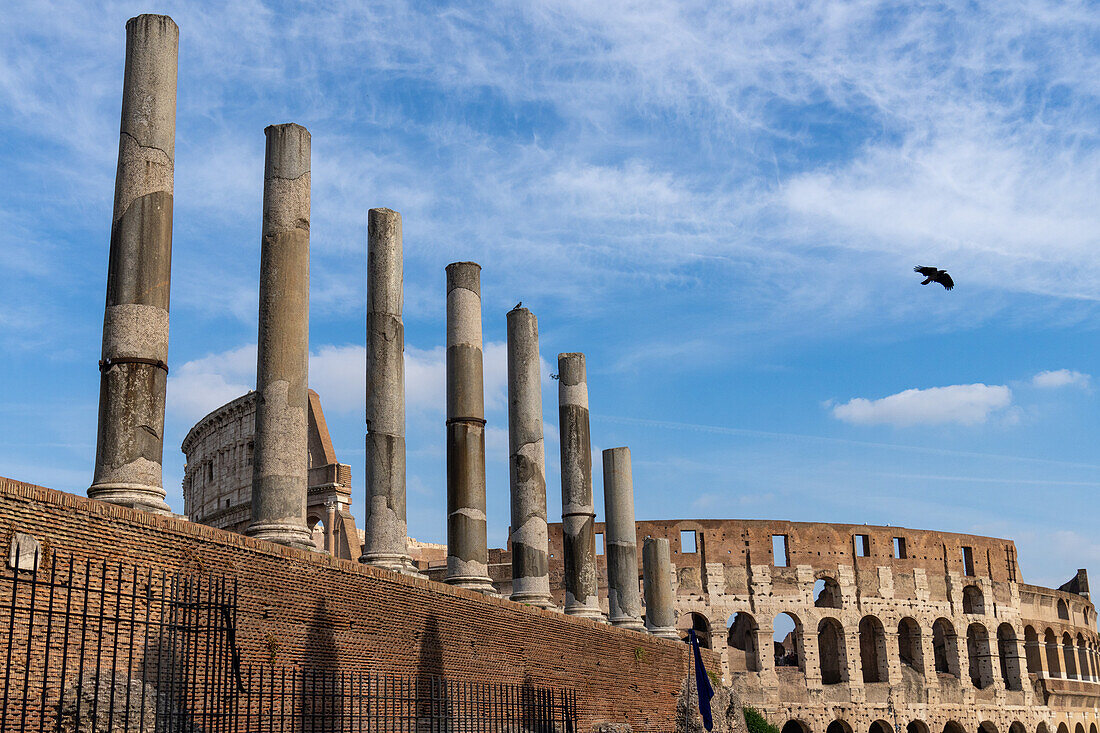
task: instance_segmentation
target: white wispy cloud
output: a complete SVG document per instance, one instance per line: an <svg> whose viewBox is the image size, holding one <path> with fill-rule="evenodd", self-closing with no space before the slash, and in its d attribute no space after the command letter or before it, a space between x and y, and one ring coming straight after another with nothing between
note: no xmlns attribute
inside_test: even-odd
<svg viewBox="0 0 1100 733"><path fill-rule="evenodd" d="M878 399L854 398L845 403L830 406L833 416L845 422L868 425L885 424L900 426L948 424L973 425L985 423L992 414L1006 409L1012 404L1012 390L1004 385L987 385L979 383L920 389L910 389Z"/></svg>
<svg viewBox="0 0 1100 733"><path fill-rule="evenodd" d="M1060 369L1040 372L1032 377L1031 384L1036 387L1043 388L1056 388L1068 386L1072 386L1088 390L1091 384L1091 375L1068 369Z"/></svg>

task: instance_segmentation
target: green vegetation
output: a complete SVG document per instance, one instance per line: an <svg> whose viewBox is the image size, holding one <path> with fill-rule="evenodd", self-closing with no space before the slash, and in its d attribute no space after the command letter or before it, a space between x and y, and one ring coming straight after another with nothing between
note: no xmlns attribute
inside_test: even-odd
<svg viewBox="0 0 1100 733"><path fill-rule="evenodd" d="M760 711L750 706L746 706L742 708L749 733L780 733L779 729L767 721Z"/></svg>

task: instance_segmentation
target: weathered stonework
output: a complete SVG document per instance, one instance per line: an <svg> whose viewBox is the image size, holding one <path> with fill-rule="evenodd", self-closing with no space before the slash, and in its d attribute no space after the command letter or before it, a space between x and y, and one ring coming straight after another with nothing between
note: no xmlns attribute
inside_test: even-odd
<svg viewBox="0 0 1100 733"><path fill-rule="evenodd" d="M606 528L604 545L607 565L609 621L614 625L641 631L645 629L641 619L642 607L639 589L637 546L635 524L631 456L629 448L621 447L603 450L603 469Z"/></svg>
<svg viewBox="0 0 1100 733"><path fill-rule="evenodd" d="M558 354L559 418L562 493L563 557L565 577L565 610L567 614L600 619L604 618L599 602L594 525L595 514L591 470L591 453L589 411L585 358L581 353Z"/></svg>
<svg viewBox="0 0 1100 733"><path fill-rule="evenodd" d="M265 171L260 280L255 451L252 502L252 522L245 533L258 538L307 549L315 549L306 521L308 474L307 419L308 395L310 163L310 134L304 127L292 123L266 127L267 145Z"/></svg>
<svg viewBox="0 0 1100 733"><path fill-rule="evenodd" d="M660 538L646 537L643 544L643 580L646 606L645 627L653 635L668 638L676 638L674 599L671 581L671 569L668 539Z"/></svg>
<svg viewBox="0 0 1100 733"><path fill-rule="evenodd" d="M96 462L93 481L87 492L90 498L159 513L169 513L162 482L163 434L167 368L172 229L178 28L168 15L140 15L127 21L126 57L120 137L104 320Z"/></svg>
<svg viewBox="0 0 1100 733"><path fill-rule="evenodd" d="M368 215L366 374L366 497L363 551L359 561L405 573L417 572L409 557L407 545L406 496L405 397L404 362L402 221L399 213L388 209L371 209Z"/></svg>
<svg viewBox="0 0 1100 733"><path fill-rule="evenodd" d="M527 308L518 307L507 313L507 326L511 523L509 542L512 560L512 583L511 600L544 607L554 606L550 594L541 377L537 319Z"/></svg>
<svg viewBox="0 0 1100 733"><path fill-rule="evenodd" d="M447 265L447 422L447 539L448 549L446 583L487 593L495 593L488 571L485 477L485 435L480 277L480 266L470 261Z"/></svg>

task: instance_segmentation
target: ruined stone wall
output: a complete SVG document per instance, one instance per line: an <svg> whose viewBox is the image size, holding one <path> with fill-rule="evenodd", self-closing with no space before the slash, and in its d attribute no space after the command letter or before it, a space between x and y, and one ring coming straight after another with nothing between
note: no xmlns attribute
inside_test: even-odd
<svg viewBox="0 0 1100 733"><path fill-rule="evenodd" d="M170 517L162 517L0 478L0 514L4 519L2 538L5 548L15 530L35 536L50 553L75 553L77 558L107 559L147 568L225 576L238 583L237 641L245 664L275 660L277 664L403 674L431 673L473 682L502 682L576 689L581 732L601 722L628 723L634 731L674 731L677 699L689 668L688 649L681 644L476 593L316 553L289 548ZM716 656L705 654L711 670L719 666ZM0 597L11 593L6 581L0 581ZM20 618L14 633L27 633Z"/></svg>

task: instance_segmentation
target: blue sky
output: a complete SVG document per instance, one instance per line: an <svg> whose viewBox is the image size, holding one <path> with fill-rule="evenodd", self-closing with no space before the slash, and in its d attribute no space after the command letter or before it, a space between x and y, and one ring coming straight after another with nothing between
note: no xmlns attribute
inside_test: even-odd
<svg viewBox="0 0 1100 733"><path fill-rule="evenodd" d="M444 265L471 259L483 264L490 544L504 545L508 520L504 338L506 311L520 299L539 316L547 374L563 350L588 354L597 506L603 517L599 449L620 445L633 449L638 518L739 517L887 524L1013 537L1027 581L1058 585L1082 567L1100 568L1094 496L1100 486L1097 338L1100 292L1100 52L1100 12L1086 3L708 2L330 3L16 2L0 9L0 375L0 474L82 494L90 482L94 456L100 341L127 18L142 12L168 12L180 27L173 278L165 479L172 507L181 512L182 438L195 419L253 386L265 125L293 121L309 127L313 138L311 385L320 392L339 457L353 466L357 515L362 504L365 229L368 208L386 205L403 213L405 240L410 534L424 540L444 540ZM549 514L560 514L555 382L545 379ZM918 286L917 264L949 268L959 287Z"/></svg>

